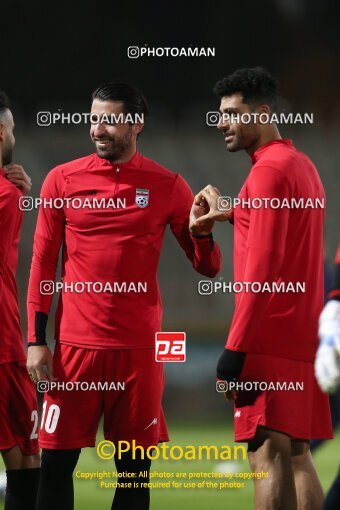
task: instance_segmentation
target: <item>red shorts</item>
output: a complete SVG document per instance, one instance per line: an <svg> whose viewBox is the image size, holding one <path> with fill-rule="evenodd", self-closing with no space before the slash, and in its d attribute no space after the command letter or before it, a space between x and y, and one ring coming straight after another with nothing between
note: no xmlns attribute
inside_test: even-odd
<svg viewBox="0 0 340 510"><path fill-rule="evenodd" d="M35 386L31 381L24 363L13 362L9 363L0 364L0 450L5 450L10 449L17 445L23 454L28 456L39 454L38 436L39 424Z"/></svg>
<svg viewBox="0 0 340 510"><path fill-rule="evenodd" d="M74 449L95 445L96 435L100 419L104 415L104 438L113 442L135 440L137 444L145 448L169 440L161 403L164 385L163 364L155 362L155 349L107 350L90 350L57 343L53 357L54 373L60 388L51 389L45 393L39 442L42 448L53 449Z"/></svg>
<svg viewBox="0 0 340 510"><path fill-rule="evenodd" d="M314 367L312 363L304 362L260 354L248 353L239 381L274 383L275 389L255 390L247 391L243 390L239 391L235 402L234 411L235 441L247 441L254 437L258 426L263 426L286 434L296 439L329 439L333 438L328 395L321 392L314 375ZM283 389L285 382L287 390L277 389L278 382ZM291 388L296 388L289 390L289 383Z"/></svg>

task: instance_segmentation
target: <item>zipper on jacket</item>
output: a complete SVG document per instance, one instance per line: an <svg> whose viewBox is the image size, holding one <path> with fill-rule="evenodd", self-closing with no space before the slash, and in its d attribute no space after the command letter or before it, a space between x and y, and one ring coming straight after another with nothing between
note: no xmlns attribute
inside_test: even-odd
<svg viewBox="0 0 340 510"><path fill-rule="evenodd" d="M114 191L114 197L112 198L115 198L119 191L119 183L120 169L119 165L117 165L116 172L116 179Z"/></svg>

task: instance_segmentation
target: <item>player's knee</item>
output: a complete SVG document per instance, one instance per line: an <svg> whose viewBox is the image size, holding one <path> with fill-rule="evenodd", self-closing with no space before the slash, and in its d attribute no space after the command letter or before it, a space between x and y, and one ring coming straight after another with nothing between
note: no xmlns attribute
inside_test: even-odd
<svg viewBox="0 0 340 510"><path fill-rule="evenodd" d="M63 450L57 450L43 449L42 454L41 461L42 473L54 476L58 478L61 476L66 475L72 474L76 466L80 453L81 449Z"/></svg>
<svg viewBox="0 0 340 510"><path fill-rule="evenodd" d="M277 450L274 448L268 448L263 451L259 452L248 452L248 459L250 467L253 472L258 472L262 471L269 472L276 466L286 466L290 465L290 457L288 453Z"/></svg>
<svg viewBox="0 0 340 510"><path fill-rule="evenodd" d="M31 456L30 455L28 465L24 467L31 468L39 468L41 463L41 461L40 454L36 454Z"/></svg>

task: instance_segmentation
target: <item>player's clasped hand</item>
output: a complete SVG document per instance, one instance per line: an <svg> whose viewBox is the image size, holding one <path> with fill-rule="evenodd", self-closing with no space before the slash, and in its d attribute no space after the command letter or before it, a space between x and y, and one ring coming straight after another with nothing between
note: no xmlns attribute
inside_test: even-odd
<svg viewBox="0 0 340 510"><path fill-rule="evenodd" d="M217 188L209 184L195 196L193 205L190 214L190 221L189 228L192 235L207 235L211 233L215 221L228 221L232 216L232 211L223 211L218 209L218 200L221 194Z"/></svg>
<svg viewBox="0 0 340 510"><path fill-rule="evenodd" d="M30 192L32 184L31 178L29 176L21 165L13 164L15 163L11 163L5 166L6 175L7 179L20 189L25 196Z"/></svg>
<svg viewBox="0 0 340 510"><path fill-rule="evenodd" d="M48 346L46 345L39 345L35 346L31 346L28 348L27 365L27 369L30 377L34 383L38 383L38 381L54 381L55 379L53 373L53 360L52 355Z"/></svg>

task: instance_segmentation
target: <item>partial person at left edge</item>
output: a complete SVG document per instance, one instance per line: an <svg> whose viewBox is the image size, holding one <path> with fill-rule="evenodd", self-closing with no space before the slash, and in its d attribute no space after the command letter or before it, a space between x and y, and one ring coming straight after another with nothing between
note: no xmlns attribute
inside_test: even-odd
<svg viewBox="0 0 340 510"><path fill-rule="evenodd" d="M6 469L5 510L34 510L40 471L40 461L38 441L38 417L37 402L34 384L30 379L26 369L26 355L20 323L16 278L18 255L18 245L23 214L19 207L19 198L31 190L31 179L25 172L22 166L12 163L12 155L15 139L13 134L14 122L7 95L0 91L0 388L0 450Z"/></svg>

